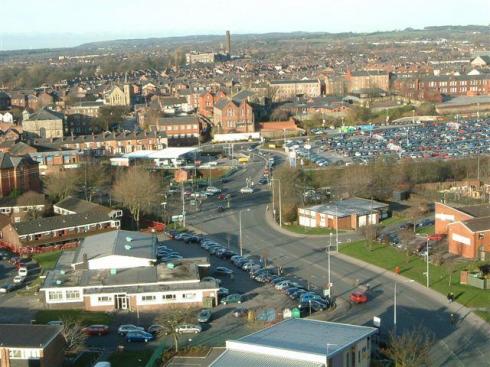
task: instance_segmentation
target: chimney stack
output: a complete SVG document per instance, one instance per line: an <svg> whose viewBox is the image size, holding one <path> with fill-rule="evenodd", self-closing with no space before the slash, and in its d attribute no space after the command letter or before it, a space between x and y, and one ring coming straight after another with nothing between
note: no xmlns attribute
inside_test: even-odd
<svg viewBox="0 0 490 367"><path fill-rule="evenodd" d="M226 32L226 52L229 58L231 58L231 35L229 30L227 31Z"/></svg>

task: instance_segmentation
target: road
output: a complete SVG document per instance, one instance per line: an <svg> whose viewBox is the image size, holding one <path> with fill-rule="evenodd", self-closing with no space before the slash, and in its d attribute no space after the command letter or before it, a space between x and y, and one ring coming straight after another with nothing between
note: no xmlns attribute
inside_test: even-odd
<svg viewBox="0 0 490 367"><path fill-rule="evenodd" d="M238 214L242 209L242 222L243 244L246 251L267 255L277 265L282 266L286 273L303 278L311 285L321 288L328 282L327 259L325 252L328 238L311 238L291 236L275 229L266 218L266 207L270 201L270 192L263 186L259 191L251 195L236 194L231 203L231 209L222 213L217 212L218 201L210 199L206 201L199 212L188 212L187 223L207 233L226 244L228 240L232 246L237 246L239 229ZM465 319L458 321L457 325L450 324L448 305L429 295L403 283L398 283L397 308L397 333L415 326L422 325L430 329L435 335L436 343L432 351L432 366L490 366L490 336L487 331L478 329L472 323ZM346 300L357 284L369 284L372 291L370 301L363 305L353 305L345 314L338 317L335 321L363 325L372 325L373 315L381 318L381 333L386 335L393 330L394 310L394 280L389 276L332 256L331 261L331 279L335 295ZM264 162L251 162L247 170L237 173L225 187L229 192L235 192L245 185L245 177L259 178ZM345 242L350 234L341 234L341 240Z"/></svg>

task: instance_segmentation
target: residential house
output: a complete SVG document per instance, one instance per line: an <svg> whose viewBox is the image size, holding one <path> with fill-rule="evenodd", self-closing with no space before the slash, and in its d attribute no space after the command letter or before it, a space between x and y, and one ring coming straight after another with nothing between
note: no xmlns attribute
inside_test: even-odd
<svg viewBox="0 0 490 367"><path fill-rule="evenodd" d="M0 367L29 367L33 366L40 367L62 367L64 362L66 341L62 333L62 326L56 325L15 324L14 324L0 324Z"/></svg>
<svg viewBox="0 0 490 367"><path fill-rule="evenodd" d="M142 131L144 132L105 132L100 134L84 135L67 137L55 139L38 139L34 140L34 144L40 148L49 149L60 149L75 150L96 156L110 156L146 150L161 150L168 146L168 140L167 135L163 132L152 131L152 132Z"/></svg>
<svg viewBox="0 0 490 367"><path fill-rule="evenodd" d="M435 233L440 234L447 235L449 252L453 254L472 259L485 259L490 253L490 204L479 205L460 207L455 207L442 203L435 203Z"/></svg>
<svg viewBox="0 0 490 367"><path fill-rule="evenodd" d="M205 259L188 259L176 260L171 264L157 264L156 253L157 237L152 234L119 230L87 237L81 243L77 251L63 253L54 270L48 273L40 291L41 298L46 308L75 308L93 311L103 311L107 312L125 310L141 312L181 306L210 307L217 302L218 285L216 281L201 281L201 275L210 265Z"/></svg>
<svg viewBox="0 0 490 367"><path fill-rule="evenodd" d="M378 333L378 328L345 324L308 319L289 319L236 340L226 340L226 349L209 367L217 367L242 366L268 367L370 367L373 344L373 336Z"/></svg>
<svg viewBox="0 0 490 367"><path fill-rule="evenodd" d="M29 138L34 138L39 137L47 139L64 137L64 121L65 119L63 114L46 109L43 109L35 113L28 115L28 117L22 121L22 126L24 134Z"/></svg>
<svg viewBox="0 0 490 367"><path fill-rule="evenodd" d="M490 66L490 55L480 55L482 56L478 56L471 60L471 62L470 62L472 67L478 68Z"/></svg>
<svg viewBox="0 0 490 367"><path fill-rule="evenodd" d="M177 141L182 141L189 140L195 143L202 133L203 124L200 117L195 115L190 115L188 116L164 117L160 118L156 126L150 124L150 129L155 129L158 131L163 131L168 137L171 145Z"/></svg>
<svg viewBox="0 0 490 367"><path fill-rule="evenodd" d="M214 106L213 121L218 133L247 133L255 131L255 119L252 107L246 100L239 103L225 98L218 101Z"/></svg>
<svg viewBox="0 0 490 367"><path fill-rule="evenodd" d="M0 213L6 215L10 216L12 222L16 223L29 218L29 213L34 214L34 216L41 216L45 209L46 203L44 194L39 193L32 191L28 191L17 197L5 197L0 199Z"/></svg>
<svg viewBox="0 0 490 367"><path fill-rule="evenodd" d="M198 63L209 64L216 62L218 58L217 54L212 52L203 53L195 52L185 53L186 63L188 65L194 64Z"/></svg>
<svg viewBox="0 0 490 367"><path fill-rule="evenodd" d="M31 190L38 191L40 190L39 168L38 163L34 161L28 156L13 156L8 153L0 153L0 197L8 196L12 191L23 192Z"/></svg>
<svg viewBox="0 0 490 367"><path fill-rule="evenodd" d="M88 134L92 132L92 126L90 122L94 119L98 117L100 109L104 104L103 102L89 101L83 101L85 102L80 102L74 105L67 106L65 112L67 117L66 126L66 130L68 134L72 134L81 135Z"/></svg>
<svg viewBox="0 0 490 367"><path fill-rule="evenodd" d="M63 215L67 215L88 213L96 211L100 212L104 212L108 217L113 219L117 218L121 218L123 214L122 210L107 207L91 202L71 196L69 196L64 199L60 201L53 205L53 210L55 214Z"/></svg>
<svg viewBox="0 0 490 367"><path fill-rule="evenodd" d="M35 150L33 152L28 153L33 160L39 163L39 171L42 176L52 173L68 169L80 168L81 157L83 154L79 149L65 149L43 150Z"/></svg>
<svg viewBox="0 0 490 367"><path fill-rule="evenodd" d="M343 230L356 230L361 227L368 225L377 224L383 219L387 218L390 215L389 206L390 205L372 200L358 198L347 199L305 208L298 208L298 221L301 226L312 227L329 228Z"/></svg>
<svg viewBox="0 0 490 367"><path fill-rule="evenodd" d="M214 113L214 105L221 99L227 98L226 92L221 91L215 92L211 91L207 91L203 93L199 96L198 105L198 113L208 118L212 117Z"/></svg>

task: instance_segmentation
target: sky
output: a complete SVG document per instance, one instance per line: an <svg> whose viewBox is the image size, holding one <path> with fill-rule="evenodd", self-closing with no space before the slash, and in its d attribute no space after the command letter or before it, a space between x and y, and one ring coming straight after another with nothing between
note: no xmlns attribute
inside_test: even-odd
<svg viewBox="0 0 490 367"><path fill-rule="evenodd" d="M255 33L300 31L321 32L367 32L422 27L434 25L466 25L471 24L490 25L490 0L466 0L463 4L459 1L441 0L248 0L241 1L231 0L55 0L46 1L23 0L20 7L17 1L2 0L2 20L0 24L0 50L24 48L63 47L74 46L85 42L126 38L138 38L204 34L221 34L228 29L233 33Z"/></svg>

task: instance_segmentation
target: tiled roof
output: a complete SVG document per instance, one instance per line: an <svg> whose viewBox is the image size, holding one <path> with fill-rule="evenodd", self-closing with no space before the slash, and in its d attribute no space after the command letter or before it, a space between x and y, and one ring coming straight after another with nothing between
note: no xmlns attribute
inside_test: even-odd
<svg viewBox="0 0 490 367"><path fill-rule="evenodd" d="M0 345L9 348L42 348L46 347L50 342L54 338L61 332L62 328L61 326L53 325L42 325L20 324L0 324Z"/></svg>

